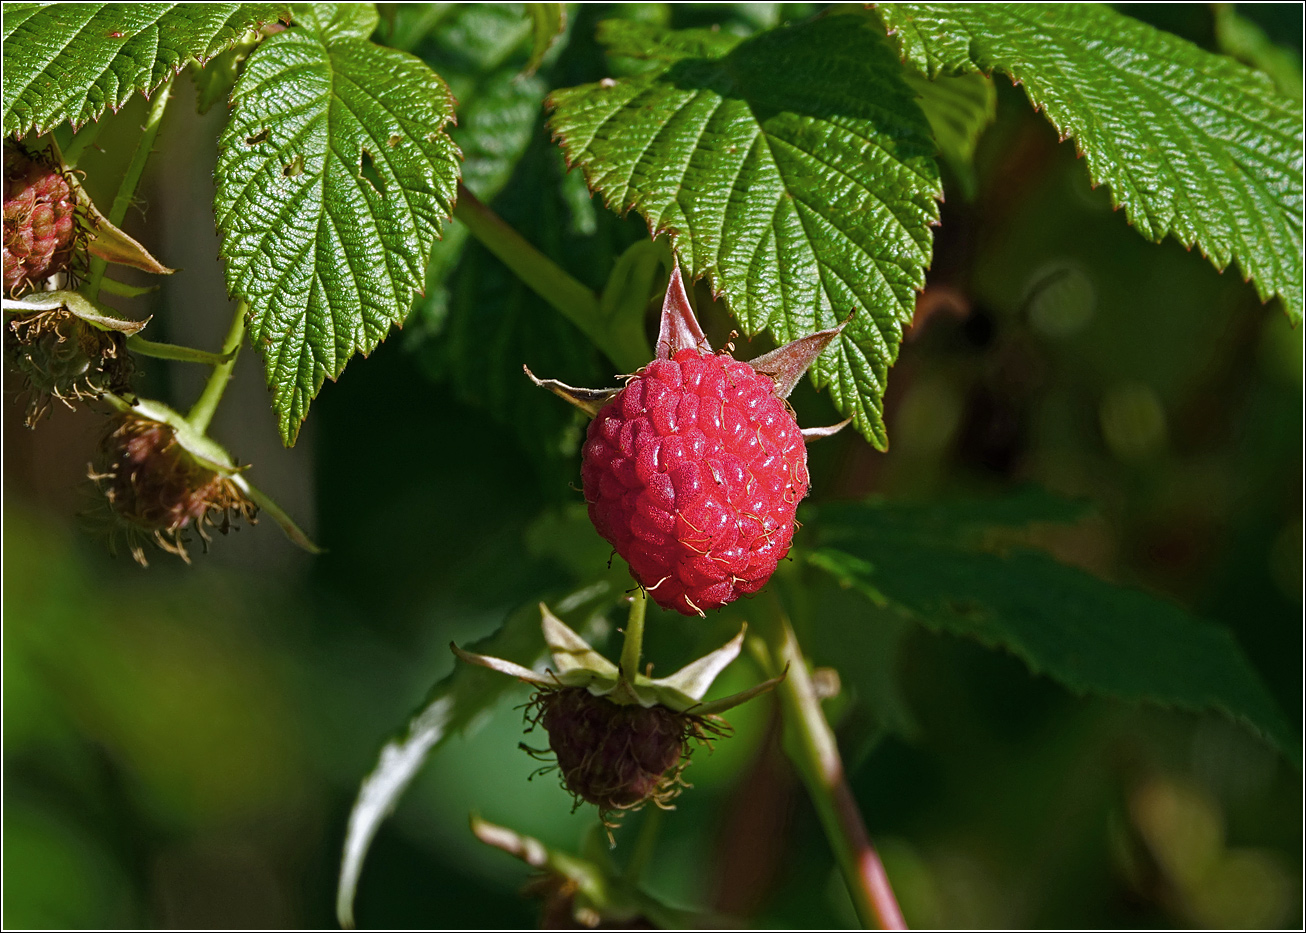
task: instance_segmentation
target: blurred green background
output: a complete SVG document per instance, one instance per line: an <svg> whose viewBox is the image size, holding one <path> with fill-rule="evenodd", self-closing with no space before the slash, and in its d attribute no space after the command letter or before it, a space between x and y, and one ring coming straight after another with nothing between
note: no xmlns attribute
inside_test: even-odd
<svg viewBox="0 0 1306 933"><path fill-rule="evenodd" d="M508 371L521 364L578 385L602 381L605 364L582 343L545 360L501 350L528 341L514 320L568 335L555 314L473 244L434 303L322 393L294 450L279 447L258 356L246 350L212 431L328 552L317 559L295 550L269 520L218 540L189 567L159 552L145 571L80 527L95 497L84 477L104 425L100 413L59 410L30 433L19 425L19 383L6 373L4 421L4 926L330 927L344 819L381 743L453 664L446 646L490 633L510 610L567 581L551 517L579 503L578 424L564 410L526 427ZM990 496L1029 482L1097 505L1095 517L1040 540L1065 561L1164 595L1231 629L1296 727L1302 712L1302 332L1240 280L1173 242L1145 243L1088 183L1083 162L1001 77L997 120L979 145L976 197L966 201L950 174L928 287L891 378L886 406L892 449L883 455L849 432L812 447L813 499ZM905 626L832 586L810 593L819 621L805 647L853 683L836 716L859 800L913 926L1296 927L1302 923L1302 772L1231 721L1071 695L1009 656ZM357 916L364 927L511 927L536 923L537 905L519 895L527 869L471 837L469 810L572 850L594 823L521 751L521 691L432 761L377 838L360 886ZM762 927L849 925L854 918L810 805L774 744L772 712L764 700L731 714L737 736L696 759L686 777L695 784L665 821L649 887L673 903L717 906ZM127 229L178 272L156 295L121 307L154 317L153 338L216 348L230 319L212 220L212 169L222 107L198 117L183 76ZM563 173L540 120L493 206L594 289L643 224L614 218ZM139 97L112 119L83 165L96 200L111 198L144 111ZM693 5L624 12L748 30L802 13L773 4ZM605 75L591 37L602 7L573 11L570 39L544 73L559 86ZM656 616L647 651L663 670L717 639L719 626ZM1216 50L1215 15L1206 6L1126 6L1126 11ZM1265 30L1301 74L1301 7L1237 7ZM150 363L141 392L188 405L205 376L197 366ZM836 421L828 400L804 386L793 400L803 425ZM441 74L458 68L456 43L418 49ZM730 324L699 290L708 330L719 343ZM471 352L479 340L501 347L483 362ZM728 689L757 677L741 662Z"/></svg>

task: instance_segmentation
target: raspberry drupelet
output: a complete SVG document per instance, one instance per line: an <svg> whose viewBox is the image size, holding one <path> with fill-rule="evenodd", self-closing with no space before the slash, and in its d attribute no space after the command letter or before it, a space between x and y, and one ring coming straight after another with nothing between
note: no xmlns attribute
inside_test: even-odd
<svg viewBox="0 0 1306 933"><path fill-rule="evenodd" d="M14 295L40 286L50 276L68 270L73 261L79 233L77 197L62 167L47 153L34 153L7 139L4 146L4 221L3 260L5 293Z"/></svg>

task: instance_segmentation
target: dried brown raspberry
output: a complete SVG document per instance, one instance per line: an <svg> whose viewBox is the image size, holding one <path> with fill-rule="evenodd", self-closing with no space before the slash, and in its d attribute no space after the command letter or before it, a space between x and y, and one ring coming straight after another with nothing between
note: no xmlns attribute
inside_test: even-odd
<svg viewBox="0 0 1306 933"><path fill-rule="evenodd" d="M209 527L227 534L236 518L255 523L258 509L231 477L198 457L179 442L177 429L164 422L129 411L116 416L101 445L102 466L89 474L107 498L118 528L125 533L131 555L143 566L147 566L143 545L147 540L190 563L185 531L193 526L207 549Z"/></svg>
<svg viewBox="0 0 1306 933"><path fill-rule="evenodd" d="M721 733L725 724L657 705L620 704L592 694L585 687L565 687L540 691L533 704L533 722L544 726L565 786L579 800L597 805L603 813L637 808L649 801L665 807L680 793L680 775L690 756L689 739L705 740Z"/></svg>

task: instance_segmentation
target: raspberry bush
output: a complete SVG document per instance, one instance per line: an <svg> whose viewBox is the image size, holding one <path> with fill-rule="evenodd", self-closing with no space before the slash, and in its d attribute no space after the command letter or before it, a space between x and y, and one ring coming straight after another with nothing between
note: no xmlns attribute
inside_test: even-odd
<svg viewBox="0 0 1306 933"><path fill-rule="evenodd" d="M5 4L3 37L5 417L33 430L6 430L6 924L21 927L262 927L327 924L329 887L341 925L519 927L539 918L496 848L528 864L548 925L693 927L818 925L1291 927L1301 920L1296 812L1301 754L1296 626L1301 610L1300 442L1303 156L1299 53L1300 9L1223 6L1117 10L1098 5L95 4ZM370 755L405 703L414 714Z"/></svg>

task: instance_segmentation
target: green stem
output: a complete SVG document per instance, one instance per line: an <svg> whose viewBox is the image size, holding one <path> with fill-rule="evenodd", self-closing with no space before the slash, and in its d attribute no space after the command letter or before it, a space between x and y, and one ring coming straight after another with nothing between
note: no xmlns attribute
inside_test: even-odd
<svg viewBox="0 0 1306 933"><path fill-rule="evenodd" d="M772 672L788 668L787 678L776 688L781 701L786 731L786 749L811 797L846 884L859 919L865 928L906 929L905 922L882 864L868 836L862 816L849 787L835 737L825 717L800 646L779 602L771 595L772 612L763 629Z"/></svg>
<svg viewBox="0 0 1306 933"><path fill-rule="evenodd" d="M152 341L133 334L128 337L126 342L128 350L146 356L161 359L197 363L216 366L229 362L234 353L228 354L216 354L184 346Z"/></svg>
<svg viewBox="0 0 1306 933"><path fill-rule="evenodd" d="M466 225L470 233L526 284L576 326L623 372L633 372L648 362L652 354L613 333L610 320L603 314L600 302L596 295L537 249L460 183L453 216Z"/></svg>
<svg viewBox="0 0 1306 933"><path fill-rule="evenodd" d="M152 152L171 92L171 78L158 88L135 151L122 180L107 217L112 226L120 227L138 186L145 166ZM98 299L101 282L108 262L98 256L91 259L87 282L81 291L93 299Z"/></svg>
<svg viewBox="0 0 1306 933"><path fill-rule="evenodd" d="M205 434L230 379L244 335L248 306L243 301L238 304L234 318L222 350L223 362L216 364L200 397L186 416L186 420L198 434Z"/></svg>
<svg viewBox="0 0 1306 933"><path fill-rule="evenodd" d="M621 675L633 684L638 673L642 647L642 640L647 604L647 595L641 586L633 596L627 624L624 631L624 639L620 662Z"/></svg>
<svg viewBox="0 0 1306 933"><path fill-rule="evenodd" d="M64 164L71 169L76 167L84 151L94 143L106 121L102 118L86 125L74 135L66 149L62 153Z"/></svg>

